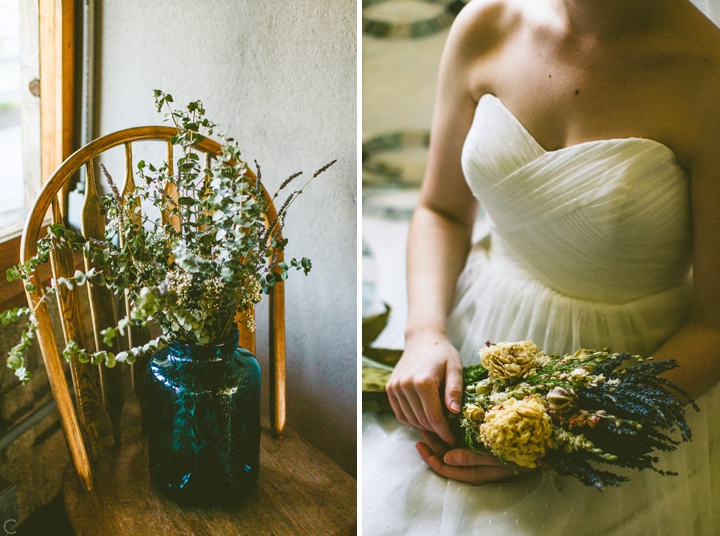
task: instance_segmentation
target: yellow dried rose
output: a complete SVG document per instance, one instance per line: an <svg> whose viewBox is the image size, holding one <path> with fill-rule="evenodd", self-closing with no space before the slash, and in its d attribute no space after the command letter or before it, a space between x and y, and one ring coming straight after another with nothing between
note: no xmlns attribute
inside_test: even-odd
<svg viewBox="0 0 720 536"><path fill-rule="evenodd" d="M472 422L477 423L482 422L485 414L485 411L480 407L474 404L468 404L464 406L463 413L465 418Z"/></svg>
<svg viewBox="0 0 720 536"><path fill-rule="evenodd" d="M490 409L485 415L485 421L480 427L480 434L483 441L494 453L506 461L515 463L520 466L531 468L537 468L537 460L545 455L546 448L551 441L553 429L551 419L546 413L541 400L535 396L529 396L522 400L510 399L504 403Z"/></svg>
<svg viewBox="0 0 720 536"><path fill-rule="evenodd" d="M488 370L490 378L503 381L514 378L526 376L536 368L541 367L546 357L532 341L511 342L513 343L504 342L492 345L481 349L478 354L482 365Z"/></svg>

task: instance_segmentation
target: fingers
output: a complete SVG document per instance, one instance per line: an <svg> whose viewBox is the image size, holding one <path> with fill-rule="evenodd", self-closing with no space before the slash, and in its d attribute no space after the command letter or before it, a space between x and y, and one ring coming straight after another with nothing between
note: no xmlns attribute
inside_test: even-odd
<svg viewBox="0 0 720 536"><path fill-rule="evenodd" d="M449 424L443 413L442 405L438 391L431 392L419 392L424 406L429 430L435 432L444 441L450 445L455 445L455 438L452 432Z"/></svg>
<svg viewBox="0 0 720 536"><path fill-rule="evenodd" d="M415 413L403 394L402 391L398 397L396 390L387 389L391 405L399 421L413 427L423 429L423 427L417 420Z"/></svg>
<svg viewBox="0 0 720 536"><path fill-rule="evenodd" d="M410 407L414 415L414 420L419 424L416 427L422 430L430 430L432 429L428 421L425 410L423 407L423 403L417 392L410 386L403 386L403 392L406 401Z"/></svg>
<svg viewBox="0 0 720 536"><path fill-rule="evenodd" d="M463 448L449 450L444 456L443 461L447 464L453 466L484 466L507 467L501 460L494 456L486 456L478 454L470 449Z"/></svg>
<svg viewBox="0 0 720 536"><path fill-rule="evenodd" d="M451 393L453 399L448 405L456 413L460 412L462 396L462 366L456 350L446 341L440 345L435 341L428 359L420 362L412 358L419 350L407 349L394 371L386 387L391 405L398 419L402 422L419 429L435 432L446 442L452 446L456 441L449 423L445 417L444 398L446 393ZM428 352L427 345L422 345L422 352ZM445 389L440 388L443 383L450 386Z"/></svg>
<svg viewBox="0 0 720 536"><path fill-rule="evenodd" d="M451 448L451 446L442 440L437 434L430 432L422 431L422 435L425 440L427 445L430 447L434 454L443 457Z"/></svg>
<svg viewBox="0 0 720 536"><path fill-rule="evenodd" d="M388 396L389 402L394 413L397 419L402 422L405 423L403 412L398 400L395 396L393 392L388 385L386 388L386 392Z"/></svg>
<svg viewBox="0 0 720 536"><path fill-rule="evenodd" d="M389 383L387 387L390 403L398 419L402 422L416 428L435 432L445 441L451 445L455 443L455 438L447 421L444 417L438 382L432 378L421 378L413 381Z"/></svg>
<svg viewBox="0 0 720 536"><path fill-rule="evenodd" d="M446 367L445 390L445 406L453 413L458 414L461 410L462 405L463 389L462 366L459 360L448 360Z"/></svg>
<svg viewBox="0 0 720 536"><path fill-rule="evenodd" d="M447 464L427 445L423 443L419 443L415 446L423 459L437 474L451 479L476 485L492 482L505 479L514 475L513 469L507 466L483 465L460 467Z"/></svg>

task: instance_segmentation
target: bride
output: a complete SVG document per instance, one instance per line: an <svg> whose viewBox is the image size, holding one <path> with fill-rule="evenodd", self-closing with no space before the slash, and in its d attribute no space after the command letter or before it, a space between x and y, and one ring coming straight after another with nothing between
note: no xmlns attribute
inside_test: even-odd
<svg viewBox="0 0 720 536"><path fill-rule="evenodd" d="M368 535L395 534L699 535L720 534L720 391L720 221L720 31L687 0L473 0L457 17L443 54L426 178L410 230L408 254L409 307L405 351L386 388L396 417L370 413L363 415L363 532ZM661 467L681 474L667 478L648 472L630 474L631 483L600 492L546 471L518 475L496 459L456 447L442 408L459 413L462 393L461 365L477 362L477 352L486 340L498 341L531 339L547 353L563 353L582 347L611 348L680 362L671 378L699 399L701 414L688 416L695 438L659 462ZM470 235L479 199L491 222L491 238L471 248Z"/></svg>

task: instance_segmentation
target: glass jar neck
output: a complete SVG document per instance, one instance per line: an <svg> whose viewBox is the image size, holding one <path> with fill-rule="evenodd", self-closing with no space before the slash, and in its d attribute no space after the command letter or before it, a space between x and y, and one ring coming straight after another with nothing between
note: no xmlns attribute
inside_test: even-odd
<svg viewBox="0 0 720 536"><path fill-rule="evenodd" d="M227 339L206 345L201 345L184 341L174 341L170 343L168 358L177 361L219 361L232 354L238 346L239 336L239 332L236 328Z"/></svg>

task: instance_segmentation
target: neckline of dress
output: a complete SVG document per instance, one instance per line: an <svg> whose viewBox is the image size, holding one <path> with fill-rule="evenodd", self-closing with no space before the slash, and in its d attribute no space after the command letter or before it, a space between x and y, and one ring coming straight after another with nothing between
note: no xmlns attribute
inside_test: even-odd
<svg viewBox="0 0 720 536"><path fill-rule="evenodd" d="M479 100L477 106L478 109L483 100L489 97L488 102L496 102L499 107L505 112L525 135L544 153L549 154L557 154L571 150L593 145L608 143L612 143L616 144L633 141L646 142L665 149L671 153L677 159L675 151L665 144L650 138L631 137L619 138L612 138L586 141L564 147L554 150L546 150L529 131L511 110L504 104L500 98L490 93L486 93Z"/></svg>

